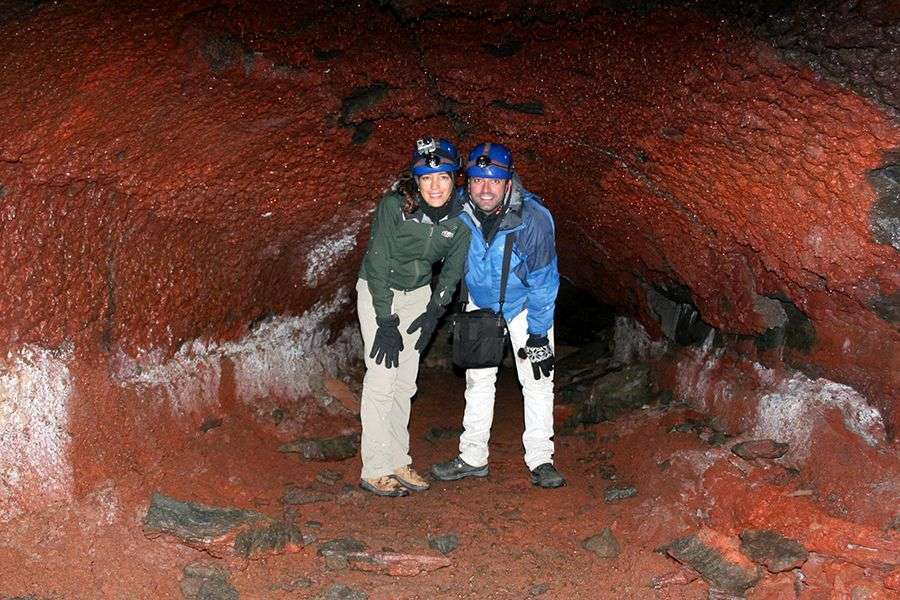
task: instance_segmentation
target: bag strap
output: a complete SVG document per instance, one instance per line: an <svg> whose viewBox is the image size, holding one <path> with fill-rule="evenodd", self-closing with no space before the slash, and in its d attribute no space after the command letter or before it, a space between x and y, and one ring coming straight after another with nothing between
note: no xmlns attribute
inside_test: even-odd
<svg viewBox="0 0 900 600"><path fill-rule="evenodd" d="M502 308L505 301L507 283L509 275L512 252L516 237L516 233L511 233L506 236L505 241L502 271L501 276L499 303L499 311L502 316ZM459 312L464 312L467 305L469 296L465 272L461 278L459 302Z"/></svg>
<svg viewBox="0 0 900 600"><path fill-rule="evenodd" d="M505 301L507 284L509 275L512 251L516 236L516 233L511 233L506 236L505 242L501 280L500 285L499 308L499 312L502 316L503 310L503 305Z"/></svg>

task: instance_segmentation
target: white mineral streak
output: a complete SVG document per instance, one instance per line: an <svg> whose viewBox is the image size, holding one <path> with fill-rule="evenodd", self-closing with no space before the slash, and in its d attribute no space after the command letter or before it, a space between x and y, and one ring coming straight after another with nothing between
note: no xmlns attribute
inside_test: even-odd
<svg viewBox="0 0 900 600"><path fill-rule="evenodd" d="M635 320L627 317L617 317L615 321L613 354L611 366L619 366L647 361L660 356L665 352L667 345L664 340L651 340L643 326Z"/></svg>
<svg viewBox="0 0 900 600"><path fill-rule="evenodd" d="M26 346L0 360L0 523L12 519L26 511L32 512L44 508L54 501L65 501L71 497L73 476L68 454L69 440L69 402L72 392L72 380L68 366L72 356L72 346L54 351L33 346Z"/></svg>
<svg viewBox="0 0 900 600"><path fill-rule="evenodd" d="M201 410L218 402L223 359L230 359L233 365L238 397L247 404L269 396L297 398L310 393L313 380L323 374L333 375L361 355L361 339L356 325L348 326L329 343L330 331L327 323L349 300L349 292L343 288L331 300L318 303L301 316L277 316L263 322L241 340L220 343L197 340L187 343L171 358L162 361L157 353L144 353L135 359L121 354L114 377L122 385L161 392L173 411L179 414Z"/></svg>
<svg viewBox="0 0 900 600"><path fill-rule="evenodd" d="M356 248L358 234L364 219L359 219L354 224L340 232L325 238L311 250L307 256L305 282L310 288L318 285L320 278L345 256Z"/></svg>

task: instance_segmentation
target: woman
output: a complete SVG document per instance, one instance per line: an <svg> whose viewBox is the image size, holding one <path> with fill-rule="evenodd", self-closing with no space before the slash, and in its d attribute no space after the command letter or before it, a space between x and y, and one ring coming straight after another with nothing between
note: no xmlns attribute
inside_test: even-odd
<svg viewBox="0 0 900 600"><path fill-rule="evenodd" d="M405 175L382 200L377 210L370 239L357 284L359 317L365 349L366 372L361 400L362 456L361 488L381 496L405 496L411 491L427 490L430 484L412 469L409 448L408 424L411 399L415 393L420 354L428 343L463 272L470 236L468 228L457 218L459 203L455 202L456 178L460 164L457 148L448 140L427 138L416 143L409 175ZM433 264L443 262L443 266L434 291L430 286Z"/></svg>

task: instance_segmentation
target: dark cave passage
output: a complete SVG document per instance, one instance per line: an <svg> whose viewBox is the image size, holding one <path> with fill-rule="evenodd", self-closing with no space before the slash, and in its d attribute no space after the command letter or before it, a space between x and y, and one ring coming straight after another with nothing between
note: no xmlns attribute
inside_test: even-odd
<svg viewBox="0 0 900 600"><path fill-rule="evenodd" d="M103 598L891 598L900 591L900 459L896 435L900 424L900 9L890 0L721 2L694 1L422 2L415 0L311 3L62 1L0 1L0 276L0 599ZM376 498L358 490L362 348L354 288L377 202L407 165L411 144L424 134L452 138L464 152L485 140L511 147L517 173L553 214L562 285L556 304L555 460L570 484L558 490L534 490L522 460L522 400L511 352L499 376L488 479L447 483L398 500ZM454 454L462 425L464 373L451 365L448 329L441 328L424 356L409 428L413 458L421 472Z"/></svg>

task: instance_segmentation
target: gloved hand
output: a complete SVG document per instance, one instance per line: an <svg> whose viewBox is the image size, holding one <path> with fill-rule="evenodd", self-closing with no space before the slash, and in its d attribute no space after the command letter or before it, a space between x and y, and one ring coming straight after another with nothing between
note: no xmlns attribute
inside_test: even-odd
<svg viewBox="0 0 900 600"><path fill-rule="evenodd" d="M403 349L403 343L401 335L398 328L399 324L399 317L396 315L391 315L384 319L376 317L377 329L370 354L370 358L375 359L376 364L380 364L384 359L384 367L390 368L399 366L399 354Z"/></svg>
<svg viewBox="0 0 900 600"><path fill-rule="evenodd" d="M531 363L535 380L540 380L542 373L544 377L549 377L554 368L555 364L553 351L546 336L538 336L530 333L525 347L519 349L518 354L519 358L524 359L528 359Z"/></svg>
<svg viewBox="0 0 900 600"><path fill-rule="evenodd" d="M421 329L420 335L415 345L415 349L421 353L425 349L437 326L438 321L445 311L444 307L435 305L431 302L429 302L424 313L412 321L407 331L408 335L414 333L416 330Z"/></svg>

